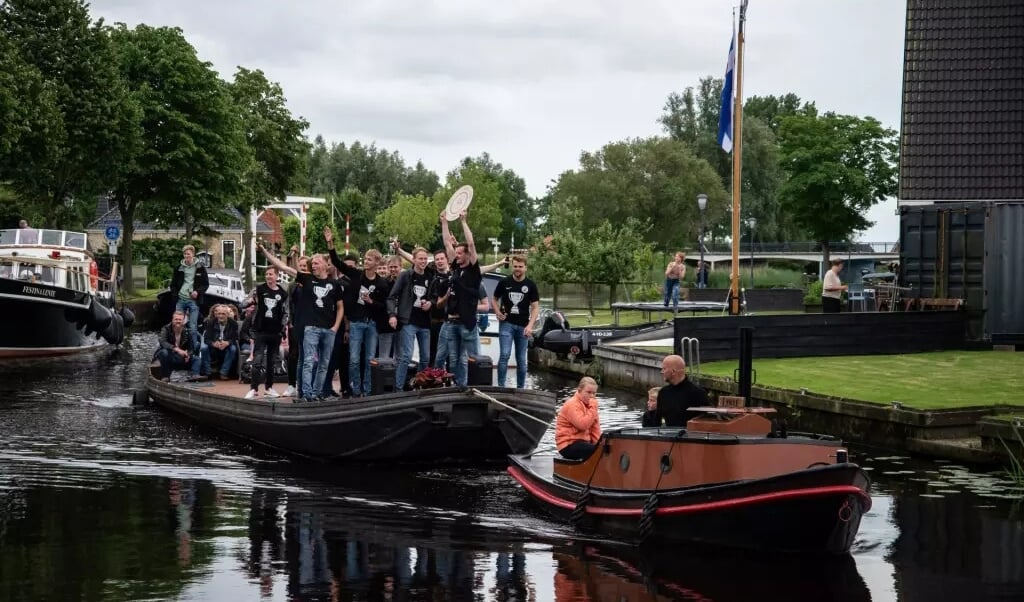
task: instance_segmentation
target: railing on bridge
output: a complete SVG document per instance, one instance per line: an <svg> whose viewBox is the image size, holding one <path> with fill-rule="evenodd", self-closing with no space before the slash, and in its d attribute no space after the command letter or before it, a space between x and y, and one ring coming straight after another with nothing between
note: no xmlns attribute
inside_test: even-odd
<svg viewBox="0 0 1024 602"><path fill-rule="evenodd" d="M818 254L822 252L821 244L816 242L758 242L740 241L740 252L749 254L752 249L754 253L791 253ZM830 253L836 255L851 253L876 254L890 254L899 252L898 242L836 242L830 244ZM721 243L711 244L705 243L705 253L731 253L733 246L729 243Z"/></svg>

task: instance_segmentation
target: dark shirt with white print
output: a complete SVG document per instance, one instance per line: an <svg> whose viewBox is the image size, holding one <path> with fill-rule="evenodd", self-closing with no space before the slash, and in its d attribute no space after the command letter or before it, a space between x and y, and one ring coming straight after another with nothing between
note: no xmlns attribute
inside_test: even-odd
<svg viewBox="0 0 1024 602"><path fill-rule="evenodd" d="M431 320L430 311L422 309L421 305L426 302L431 302L432 305L436 303L436 299L432 299L427 296L431 281L431 276L426 272L419 274L412 270L410 273L410 284L414 299L413 307L410 313L409 323L420 328L429 328Z"/></svg>
<svg viewBox="0 0 1024 602"><path fill-rule="evenodd" d="M347 318L351 321L371 320L376 322L386 315L386 300L390 290L389 282L384 278L374 274L372 278L366 276L365 270L345 264L337 254L336 250L332 249L329 252L332 263L339 272L349 278L352 282L352 286L356 289L354 294L355 302L345 308ZM370 302L363 301L362 297L364 293L369 293Z"/></svg>
<svg viewBox="0 0 1024 602"><path fill-rule="evenodd" d="M451 295L447 301L448 315L451 319L458 318L458 323L469 329L475 328L477 324L476 309L480 297L479 293L482 277L478 261L462 268L457 263L453 266L450 284Z"/></svg>
<svg viewBox="0 0 1024 602"><path fill-rule="evenodd" d="M539 302L539 292L535 283L530 278L525 278L521 281L517 281L513 276L509 276L499 281L495 288L494 297L498 299L501 310L506 316L505 321L513 325L525 327L529 324L532 302Z"/></svg>
<svg viewBox="0 0 1024 602"><path fill-rule="evenodd" d="M256 287L256 309L252 317L252 327L255 332L272 335L277 335L283 332L284 326L285 310L289 294L281 287L272 290L268 284L264 283Z"/></svg>
<svg viewBox="0 0 1024 602"><path fill-rule="evenodd" d="M332 328L335 322L337 309L337 302L342 300L342 288L338 282L328 278L320 279L308 273L299 272L296 276L296 280L302 285L303 291L298 301L296 311L303 316L303 322L305 326L313 326L328 329Z"/></svg>

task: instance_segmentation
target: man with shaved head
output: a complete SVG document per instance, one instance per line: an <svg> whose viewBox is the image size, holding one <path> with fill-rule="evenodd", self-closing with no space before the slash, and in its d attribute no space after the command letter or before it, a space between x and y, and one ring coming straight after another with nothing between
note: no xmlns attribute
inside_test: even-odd
<svg viewBox="0 0 1024 602"><path fill-rule="evenodd" d="M699 412L689 412L687 408L692 407L707 406L708 402L706 392L687 378L685 361L679 355L669 355L662 362L662 374L668 384L662 387L658 393L656 405L649 405L642 418L642 426L647 427L685 427L689 419L700 414Z"/></svg>

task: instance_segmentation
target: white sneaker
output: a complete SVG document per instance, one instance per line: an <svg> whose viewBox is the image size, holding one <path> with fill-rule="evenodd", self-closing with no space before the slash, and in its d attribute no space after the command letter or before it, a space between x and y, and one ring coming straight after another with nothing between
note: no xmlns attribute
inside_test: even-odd
<svg viewBox="0 0 1024 602"><path fill-rule="evenodd" d="M257 395L257 390L253 389L251 389L245 394L244 398L247 399L254 399Z"/></svg>
<svg viewBox="0 0 1024 602"><path fill-rule="evenodd" d="M265 396L269 398L277 398L281 396L274 388L269 388L265 390Z"/></svg>
<svg viewBox="0 0 1024 602"><path fill-rule="evenodd" d="M289 385L285 390L283 394L283 396L288 397L293 397L297 395L297 391L294 387Z"/></svg>

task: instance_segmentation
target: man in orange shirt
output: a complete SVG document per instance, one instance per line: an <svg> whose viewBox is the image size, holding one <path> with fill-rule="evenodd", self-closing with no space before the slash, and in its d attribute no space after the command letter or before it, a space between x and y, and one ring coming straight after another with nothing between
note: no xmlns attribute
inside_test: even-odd
<svg viewBox="0 0 1024 602"><path fill-rule="evenodd" d="M563 404L556 419L556 446L562 456L568 459L585 459L592 454L601 435L601 431L596 397L597 383L592 377L584 377L580 380L577 390L572 397Z"/></svg>

